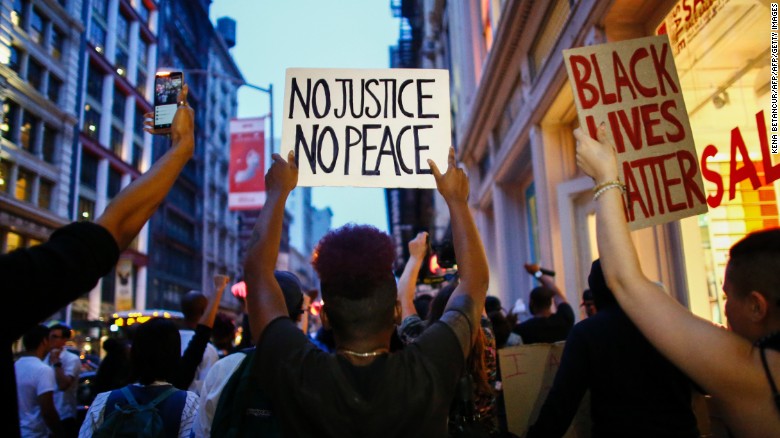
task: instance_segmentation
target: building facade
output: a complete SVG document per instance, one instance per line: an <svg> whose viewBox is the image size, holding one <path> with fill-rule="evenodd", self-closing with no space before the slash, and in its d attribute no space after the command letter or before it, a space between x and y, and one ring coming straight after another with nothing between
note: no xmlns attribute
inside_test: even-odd
<svg viewBox="0 0 780 438"><path fill-rule="evenodd" d="M79 117L76 106L79 83L79 66L81 37L85 26L82 16L82 0L55 1L3 0L0 6L0 252L5 253L20 247L28 247L47 240L53 230L69 222L73 214L69 203L71 169L74 165L74 129Z"/></svg>
<svg viewBox="0 0 780 438"><path fill-rule="evenodd" d="M524 262L538 262L557 273L556 280L572 303L578 303L593 259L597 257L592 181L576 167L574 130L579 124L562 56L563 49L665 33L669 34L710 202L709 213L632 233L645 275L664 284L669 293L699 316L724 324L722 283L728 248L748 231L778 226L778 155L770 156L766 139L769 114L769 36L770 14L768 1L701 1L555 0L547 2L528 0L484 0L464 2L417 1L431 29L430 39L444 44L431 44L438 67L450 68L451 76L454 135L458 159L467 167L471 181L471 202L488 255L491 276L490 293L509 303L527 297L534 281L520 268ZM746 166L750 177L731 181L729 175Z"/></svg>
<svg viewBox="0 0 780 438"><path fill-rule="evenodd" d="M290 217L289 230L289 250L286 269L297 275L305 289L319 289L319 279L311 264L311 260L314 249L319 241L330 229L333 214L330 208L318 209L312 205L312 187L297 187L291 194L287 202L286 207Z"/></svg>

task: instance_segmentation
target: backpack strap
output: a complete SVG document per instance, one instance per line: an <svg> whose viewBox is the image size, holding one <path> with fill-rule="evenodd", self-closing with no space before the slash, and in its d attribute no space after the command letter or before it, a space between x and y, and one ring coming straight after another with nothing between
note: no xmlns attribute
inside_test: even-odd
<svg viewBox="0 0 780 438"><path fill-rule="evenodd" d="M154 408L160 403L178 391L178 389L172 386L167 389L160 394L147 404L143 406L139 405L136 400L132 393L127 386L120 388L121 393L132 407L137 409L144 408Z"/></svg>
<svg viewBox="0 0 780 438"><path fill-rule="evenodd" d="M135 398L132 394L132 393L126 385L119 390L129 404L134 408L139 408L139 406Z"/></svg>

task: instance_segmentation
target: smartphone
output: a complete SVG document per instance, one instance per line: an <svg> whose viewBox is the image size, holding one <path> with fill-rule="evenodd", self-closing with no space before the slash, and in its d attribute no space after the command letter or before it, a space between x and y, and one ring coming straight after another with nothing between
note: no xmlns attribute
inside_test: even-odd
<svg viewBox="0 0 780 438"><path fill-rule="evenodd" d="M155 76L154 93L154 128L159 129L170 128L173 119L178 107L177 97L182 88L183 82L183 72L165 72L157 72Z"/></svg>

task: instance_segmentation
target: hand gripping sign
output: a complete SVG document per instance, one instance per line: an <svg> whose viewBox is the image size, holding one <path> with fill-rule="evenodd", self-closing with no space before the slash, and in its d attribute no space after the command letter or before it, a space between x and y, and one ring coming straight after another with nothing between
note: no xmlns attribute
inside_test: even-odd
<svg viewBox="0 0 780 438"><path fill-rule="evenodd" d="M652 226L706 212L707 207L699 163L675 65L666 34L608 44L564 50L564 60L573 91L581 126L595 139L598 125L605 122L608 136L616 147L621 177L626 186L626 214L631 230Z"/></svg>
<svg viewBox="0 0 780 438"><path fill-rule="evenodd" d="M281 155L294 149L299 171L298 185L303 186L333 186L435 188L435 181L427 162L429 158L442 168L446 168L448 152L451 142L449 87L449 76L447 70L404 69L287 69L286 80Z"/></svg>

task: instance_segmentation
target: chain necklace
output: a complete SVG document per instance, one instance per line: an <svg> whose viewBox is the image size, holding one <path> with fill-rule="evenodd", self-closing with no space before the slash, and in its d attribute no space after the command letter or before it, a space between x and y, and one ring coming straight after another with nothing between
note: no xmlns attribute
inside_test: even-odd
<svg viewBox="0 0 780 438"><path fill-rule="evenodd" d="M370 357L374 357L389 353L389 350L385 348L381 348L370 352L360 353L362 352L357 352L345 349L338 349L337 351L340 353L356 357L365 358Z"/></svg>

